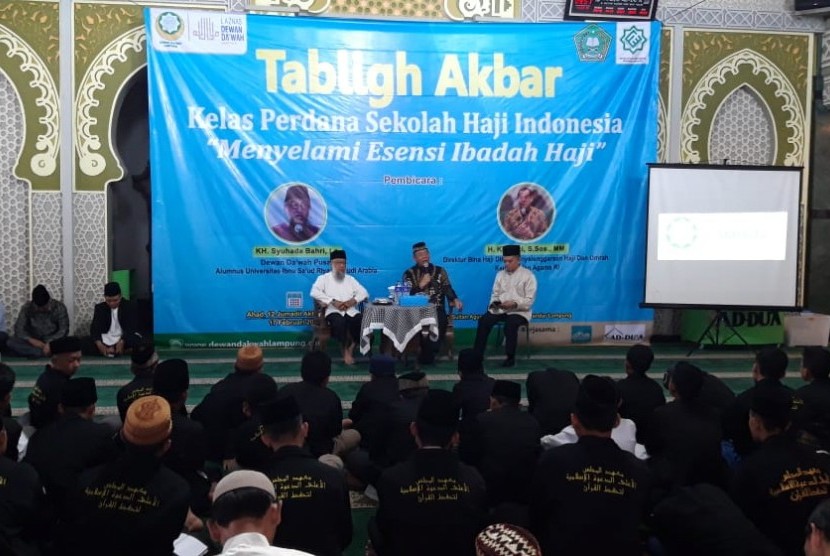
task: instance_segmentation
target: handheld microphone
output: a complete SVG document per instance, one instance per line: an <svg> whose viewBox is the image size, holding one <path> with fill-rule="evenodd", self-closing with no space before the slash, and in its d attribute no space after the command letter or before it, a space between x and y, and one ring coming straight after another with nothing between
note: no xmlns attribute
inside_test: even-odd
<svg viewBox="0 0 830 556"><path fill-rule="evenodd" d="M294 232L298 236L302 234L304 230L304 226L301 224L295 224L293 228Z"/></svg>

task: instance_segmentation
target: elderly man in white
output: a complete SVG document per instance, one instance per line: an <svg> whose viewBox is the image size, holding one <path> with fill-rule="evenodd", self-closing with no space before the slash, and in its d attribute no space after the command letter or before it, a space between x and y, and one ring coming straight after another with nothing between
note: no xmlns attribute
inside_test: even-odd
<svg viewBox="0 0 830 556"><path fill-rule="evenodd" d="M326 308L325 317L331 329L331 335L341 343L344 362L348 365L354 365L353 349L359 341L361 324L361 315L355 306L368 298L368 291L353 277L346 274L346 254L344 250L334 250L330 253L331 271L318 277L312 287L310 294L315 301Z"/></svg>

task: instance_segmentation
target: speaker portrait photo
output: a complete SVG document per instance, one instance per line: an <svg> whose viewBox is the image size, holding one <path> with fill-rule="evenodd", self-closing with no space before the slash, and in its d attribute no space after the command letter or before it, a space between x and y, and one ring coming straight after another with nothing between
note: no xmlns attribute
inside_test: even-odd
<svg viewBox="0 0 830 556"><path fill-rule="evenodd" d="M299 183L288 183L280 186L271 193L265 205L265 218L270 231L278 238L288 243L299 244L308 242L316 238L322 230L325 224L327 212L325 203L319 193L310 186Z"/></svg>
<svg viewBox="0 0 830 556"><path fill-rule="evenodd" d="M518 241L529 241L537 239L545 235L551 229L555 216L555 207L553 199L549 193L540 186L536 184L525 182L513 186L504 194L499 205L499 219L502 230L512 239Z"/></svg>

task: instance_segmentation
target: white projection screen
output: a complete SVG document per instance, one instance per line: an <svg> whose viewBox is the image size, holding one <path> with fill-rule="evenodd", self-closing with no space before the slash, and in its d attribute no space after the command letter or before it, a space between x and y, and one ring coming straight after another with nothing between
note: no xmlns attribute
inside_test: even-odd
<svg viewBox="0 0 830 556"><path fill-rule="evenodd" d="M644 306L694 306L701 307L793 309L799 307L798 286L801 168L680 165L650 165L649 177L646 260Z"/></svg>

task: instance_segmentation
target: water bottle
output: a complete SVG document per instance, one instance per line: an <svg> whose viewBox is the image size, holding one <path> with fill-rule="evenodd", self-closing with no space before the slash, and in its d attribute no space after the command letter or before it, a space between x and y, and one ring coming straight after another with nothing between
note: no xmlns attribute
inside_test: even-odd
<svg viewBox="0 0 830 556"><path fill-rule="evenodd" d="M394 301L396 305L400 305L400 300L402 293L402 289L403 287L400 281L398 281L395 286L395 297Z"/></svg>

